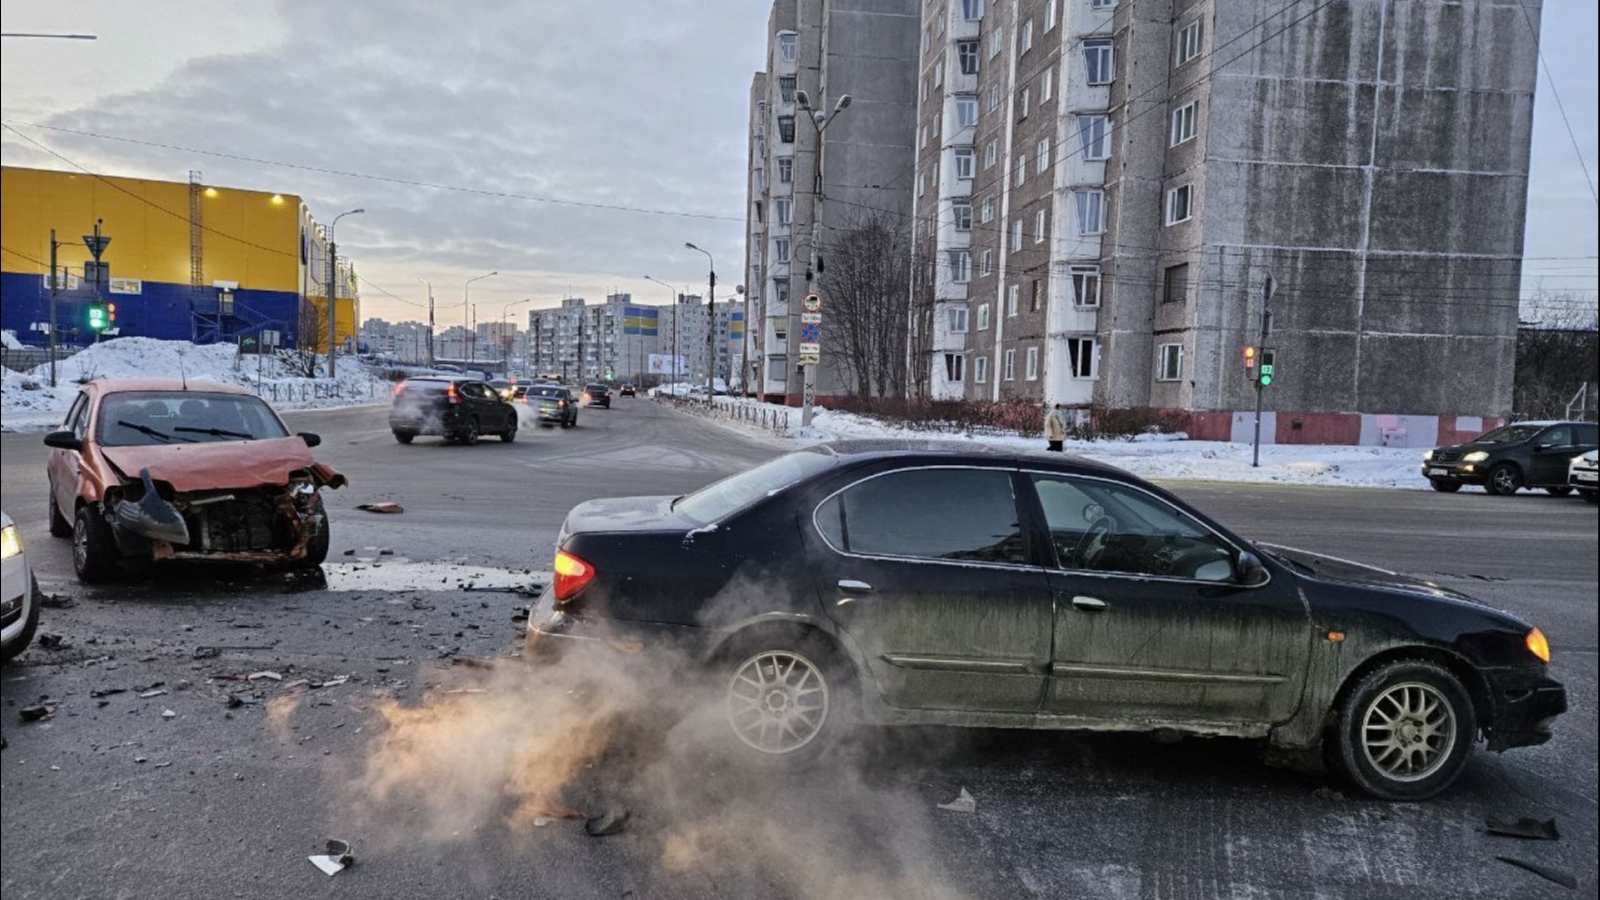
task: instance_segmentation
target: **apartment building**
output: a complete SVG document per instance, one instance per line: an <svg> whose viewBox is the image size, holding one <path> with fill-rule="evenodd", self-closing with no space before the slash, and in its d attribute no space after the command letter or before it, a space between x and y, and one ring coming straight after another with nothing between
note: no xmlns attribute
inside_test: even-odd
<svg viewBox="0 0 1600 900"><path fill-rule="evenodd" d="M797 366L801 323L798 300L811 290L816 275L810 268L818 166L823 168L819 253L825 262L827 245L874 214L905 222L911 214L911 194L907 187L913 158L917 91L915 79L921 17L921 0L775 0L769 17L767 67L753 78L750 95L750 160L746 269L755 353L751 370L759 369L759 393L770 399L798 404L803 389ZM855 392L855 386L827 348L838 340L824 310L821 332L822 358L816 389L819 398ZM847 94L852 105L821 127L817 114L828 115Z"/></svg>
<svg viewBox="0 0 1600 900"><path fill-rule="evenodd" d="M933 266L937 308L928 365L932 396L1166 409L1187 413L1192 435L1227 439L1240 433L1255 399L1239 358L1244 345L1257 343L1266 277L1277 284L1272 336L1280 373L1268 396L1268 440L1427 444L1490 426L1509 411L1538 40L1536 3L1523 11L1487 0L1441 3L1365 0L1259 5L1203 0L931 0L924 5L914 196L919 262Z"/></svg>
<svg viewBox="0 0 1600 900"><path fill-rule="evenodd" d="M673 306L638 304L626 293L609 295L599 304L590 304L583 298L566 298L559 307L532 310L528 313L526 365L534 373L560 373L564 379L574 382L611 378L639 381L670 378L675 371L682 380L702 381L708 376L708 358L714 375L725 382L732 381L739 370L744 332L743 302L739 300L720 301L711 313L699 295L679 294ZM716 331L708 349L708 326ZM671 361L674 356L680 360L675 367Z"/></svg>

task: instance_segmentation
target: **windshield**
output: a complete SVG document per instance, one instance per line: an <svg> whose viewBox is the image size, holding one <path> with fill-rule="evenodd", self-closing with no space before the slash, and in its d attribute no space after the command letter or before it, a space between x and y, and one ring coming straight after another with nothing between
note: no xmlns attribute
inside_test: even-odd
<svg viewBox="0 0 1600 900"><path fill-rule="evenodd" d="M101 402L98 415L97 441L104 447L163 445L280 438L288 436L287 430L265 401L250 395L182 391L178 392L143 392L110 394Z"/></svg>
<svg viewBox="0 0 1600 900"><path fill-rule="evenodd" d="M565 388L530 388L528 392L530 396L553 399L563 399L567 397L567 392Z"/></svg>
<svg viewBox="0 0 1600 900"><path fill-rule="evenodd" d="M787 488L830 467L834 459L833 452L822 449L808 449L786 455L713 484L681 499L675 505L675 509L691 520L703 525L719 521L730 514Z"/></svg>
<svg viewBox="0 0 1600 900"><path fill-rule="evenodd" d="M1547 425L1513 424L1496 429L1482 436L1472 443L1482 444L1501 443L1518 443L1527 440L1542 431Z"/></svg>

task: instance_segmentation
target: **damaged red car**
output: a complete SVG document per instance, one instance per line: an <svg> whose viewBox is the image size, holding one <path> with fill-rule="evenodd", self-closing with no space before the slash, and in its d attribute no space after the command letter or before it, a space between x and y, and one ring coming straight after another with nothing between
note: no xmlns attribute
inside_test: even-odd
<svg viewBox="0 0 1600 900"><path fill-rule="evenodd" d="M72 537L75 574L85 583L109 581L124 558L151 561L183 560L276 564L310 568L321 564L329 551L329 522L319 491L343 486L346 478L311 457L321 438L311 433L292 434L268 404L244 388L210 383L191 384L175 379L103 379L86 383L70 409L61 430L47 434L50 532L54 537Z"/></svg>

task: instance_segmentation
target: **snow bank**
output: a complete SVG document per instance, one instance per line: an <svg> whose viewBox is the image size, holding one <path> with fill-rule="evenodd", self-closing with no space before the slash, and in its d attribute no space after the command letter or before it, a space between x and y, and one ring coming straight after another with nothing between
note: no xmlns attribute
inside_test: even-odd
<svg viewBox="0 0 1600 900"><path fill-rule="evenodd" d="M144 377L187 377L191 385L207 382L237 385L252 389L278 409L322 408L388 402L389 385L353 359L339 365L336 380L303 378L287 372L278 358L241 356L229 345L196 345L190 342L131 337L97 343L58 363L58 388L50 389L48 363L24 374L5 370L0 400L0 427L7 431L42 430L58 424L76 395L79 383L97 378Z"/></svg>
<svg viewBox="0 0 1600 900"><path fill-rule="evenodd" d="M17 339L15 333L11 330L8 329L4 330L0 330L0 345L9 350L18 350L23 349L23 344Z"/></svg>

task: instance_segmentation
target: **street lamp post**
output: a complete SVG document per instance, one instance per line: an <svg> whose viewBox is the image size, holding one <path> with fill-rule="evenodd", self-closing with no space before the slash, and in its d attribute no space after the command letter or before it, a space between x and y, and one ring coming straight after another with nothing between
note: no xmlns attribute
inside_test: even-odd
<svg viewBox="0 0 1600 900"><path fill-rule="evenodd" d="M533 302L533 298L526 298L521 301L514 301L504 305L502 314L500 335L503 351L503 364L506 368L509 378L509 354L512 342L507 336L509 310L516 306ZM526 359L523 364L526 365Z"/></svg>
<svg viewBox="0 0 1600 900"><path fill-rule="evenodd" d="M340 214L333 219L328 229L327 307L328 315L328 374L330 379L335 378L335 365L337 334L337 312L336 251L335 230L338 223L344 216L363 214L365 208L357 208Z"/></svg>
<svg viewBox="0 0 1600 900"><path fill-rule="evenodd" d="M809 294L821 264L819 248L822 234L824 135L826 128L845 110L851 106L851 96L847 94L840 97L831 113L813 110L808 93L804 91L796 91L796 102L799 110L810 114L802 116L813 125L817 136L814 170L814 186L812 194L812 209L810 259L806 276ZM802 425L808 427L812 424L816 387L816 365L803 366L802 387ZM799 330L791 329L790 334L798 334Z"/></svg>
<svg viewBox="0 0 1600 900"><path fill-rule="evenodd" d="M467 358L466 362L470 363L475 361L474 309L470 300L470 284L499 274L497 270L465 280L464 286L464 299L463 306L464 326L466 330L464 337L464 354Z"/></svg>
<svg viewBox="0 0 1600 900"><path fill-rule="evenodd" d="M678 292L675 287L659 279L646 275L644 279L669 289L669 300L672 305L673 327L673 367L674 383L676 383L677 357L677 337L678 315L677 304Z"/></svg>
<svg viewBox="0 0 1600 900"><path fill-rule="evenodd" d="M431 282L425 279L419 279L427 288L428 293L427 354L427 363L430 369L435 365L434 333L435 329L435 302Z"/></svg>
<svg viewBox="0 0 1600 900"><path fill-rule="evenodd" d="M715 365L715 304L716 274L712 254L691 242L684 244L686 248L704 254L708 260L708 290L706 323L707 329L707 400L709 406L715 397L714 385Z"/></svg>

